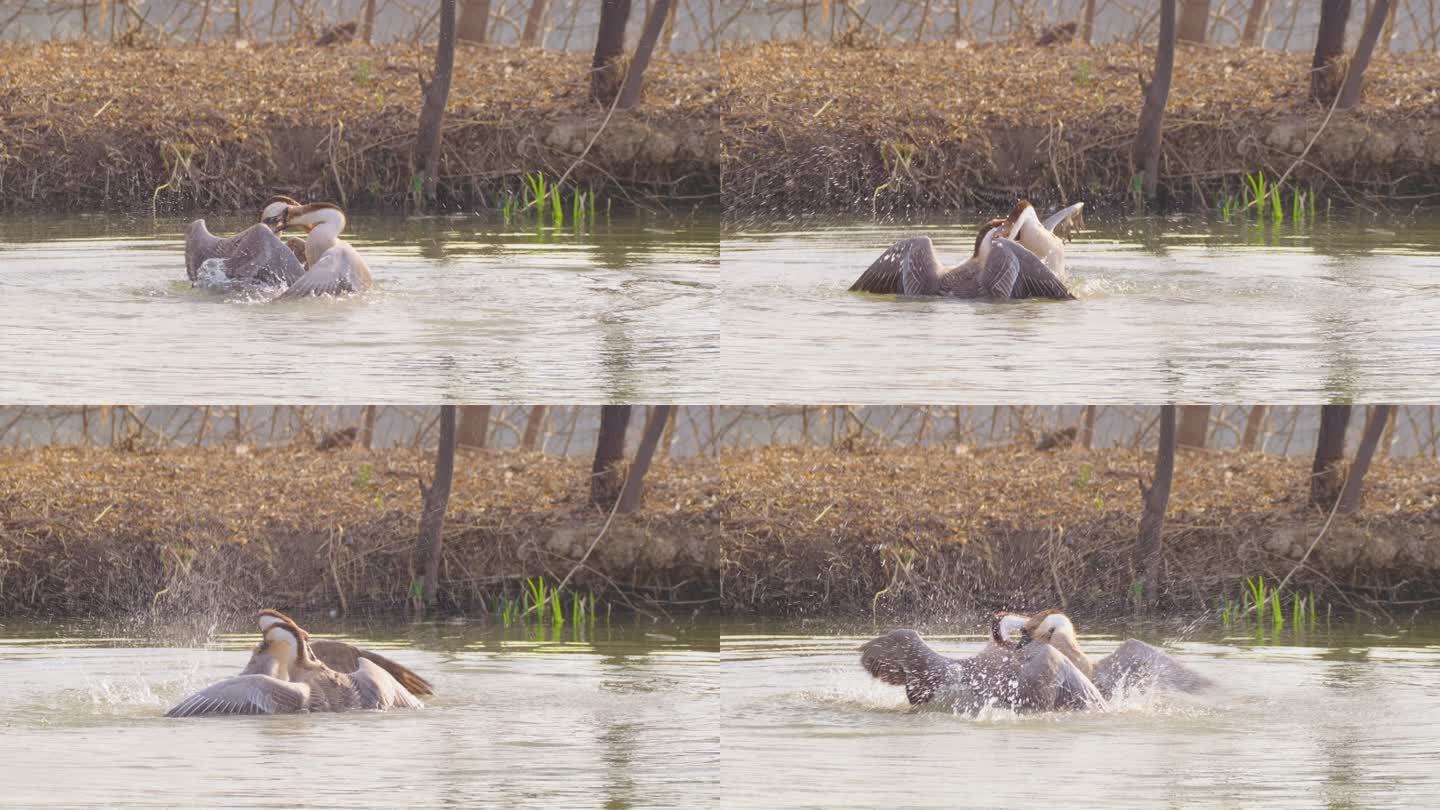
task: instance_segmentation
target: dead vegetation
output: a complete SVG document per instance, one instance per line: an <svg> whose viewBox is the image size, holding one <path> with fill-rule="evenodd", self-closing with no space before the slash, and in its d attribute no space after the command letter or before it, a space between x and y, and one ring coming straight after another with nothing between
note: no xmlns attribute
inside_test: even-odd
<svg viewBox="0 0 1440 810"><path fill-rule="evenodd" d="M1140 505L1137 480L1153 469L1153 453L1137 450L889 449L779 448L727 452L722 464L726 544L721 569L722 604L730 611L769 616L937 616L1006 606L1027 609L1057 606L1110 616L1127 612ZM1277 582L1296 566L1327 517L1307 507L1309 461L1244 452L1189 451L1178 459L1160 565L1162 610L1213 609L1225 595L1237 597L1243 577L1264 575ZM1369 471L1363 511L1350 519L1339 516L1290 584L1302 592L1312 590L1337 607L1402 616L1440 596L1440 470L1434 459L1386 459Z"/></svg>
<svg viewBox="0 0 1440 810"><path fill-rule="evenodd" d="M1138 80L1153 68L1153 49L1124 44L1038 48L1023 44L913 44L897 47L781 43L732 47L722 56L728 95L733 99L725 123L724 198L728 217L739 224L830 213L897 215L1008 205L1020 194L1047 201L1119 202L1130 194L1135 173L1129 157L1142 99ZM1216 192L1235 191L1247 171L1279 176L1299 158L1327 112L1309 99L1309 55L1247 49L1184 47L1178 54L1164 127L1159 189L1172 205L1214 207ZM1358 109L1335 115L1289 178L1292 184L1311 187L1333 201L1404 210L1440 195L1440 55L1413 53L1379 57L1366 72L1365 100Z"/></svg>
<svg viewBox="0 0 1440 810"><path fill-rule="evenodd" d="M121 615L248 610L263 605L357 613L400 609L405 603L421 502L416 481L433 470L433 455L411 450L366 451L256 450L242 446L193 450L135 451L56 449L0 452L0 615ZM474 614L493 610L497 596L518 597L525 577L547 576L554 583L571 570L606 518L588 504L588 463L521 451L461 451L457 463L441 568L442 604ZM713 604L718 522L712 516L719 481L713 464L668 461L648 473L646 508L634 516L618 516L587 562L571 580L573 588L593 591L612 604L647 611L684 611Z"/></svg>
<svg viewBox="0 0 1440 810"><path fill-rule="evenodd" d="M411 161L421 100L417 78L433 61L433 47L414 45L328 47L210 45L148 49L83 43L0 46L0 206L55 209L249 210L274 192L355 205L399 205L412 188ZM559 177L585 150L607 112L587 98L588 55L466 46L458 52L440 163L439 194L443 203L493 206L501 190L518 190L527 171ZM590 187L618 203L679 198L684 205L718 196L718 59L700 53L657 60L647 72L645 103L614 117L570 177L576 187Z"/></svg>

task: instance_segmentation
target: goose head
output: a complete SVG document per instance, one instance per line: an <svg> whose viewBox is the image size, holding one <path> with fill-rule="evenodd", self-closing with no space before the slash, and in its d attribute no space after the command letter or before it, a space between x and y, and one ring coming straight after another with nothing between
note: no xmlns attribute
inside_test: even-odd
<svg viewBox="0 0 1440 810"><path fill-rule="evenodd" d="M261 212L260 222L277 234L283 230L288 209L292 207L297 207L301 205L295 200L286 196L278 195L269 199Z"/></svg>
<svg viewBox="0 0 1440 810"><path fill-rule="evenodd" d="M988 259L990 249L995 237L1005 235L998 230L1005 224L1006 220L999 218L995 218L983 224L977 234L972 257L983 263Z"/></svg>
<svg viewBox="0 0 1440 810"><path fill-rule="evenodd" d="M1042 227L1031 203L1027 200L1021 198L1002 222L999 235L1019 242L1022 232L1029 227Z"/></svg>
<svg viewBox="0 0 1440 810"><path fill-rule="evenodd" d="M278 663L282 673L288 673L298 665L311 660L304 631L289 621L270 625L263 631L263 640L258 652L268 656Z"/></svg>
<svg viewBox="0 0 1440 810"><path fill-rule="evenodd" d="M992 641L1000 646L1013 647L1019 646L1013 637L1018 633L1022 633L1024 627L1030 621L1030 617L1024 615L1003 610L997 610L992 614L991 627Z"/></svg>
<svg viewBox="0 0 1440 810"><path fill-rule="evenodd" d="M1076 642L1076 632L1073 624L1069 618L1058 610L1050 609L1036 614L1028 619L1021 630L1022 639L1029 641L1040 641L1053 644L1060 641Z"/></svg>
<svg viewBox="0 0 1440 810"><path fill-rule="evenodd" d="M328 224L334 226L335 234L344 229L346 219L339 206L328 202L319 202L302 205L291 205L287 207L281 223L281 229L304 229L307 233L319 226Z"/></svg>
<svg viewBox="0 0 1440 810"><path fill-rule="evenodd" d="M258 620L262 634L277 625L289 625L297 629L304 638L308 638L308 633L299 627L297 622L287 615L275 609L266 608L259 611Z"/></svg>

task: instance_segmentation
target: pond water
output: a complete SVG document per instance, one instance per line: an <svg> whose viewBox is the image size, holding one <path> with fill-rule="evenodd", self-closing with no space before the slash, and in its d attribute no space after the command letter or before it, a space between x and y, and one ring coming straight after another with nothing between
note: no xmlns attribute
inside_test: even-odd
<svg viewBox="0 0 1440 810"><path fill-rule="evenodd" d="M1408 628L1320 627L1314 632L1258 640L1247 633L1201 632L1165 646L1170 652L1220 685L1206 696L1134 698L1107 712L1017 716L1007 712L974 718L909 708L902 689L873 680L859 665L858 645L877 632L824 634L823 628L730 627L722 640L722 801L725 807L1109 807L1433 807L1440 783L1440 624ZM947 656L964 657L982 648L979 637L927 634L927 640ZM1104 655L1126 635L1081 635L1087 653ZM1136 633L1155 644L1167 637L1162 633Z"/></svg>
<svg viewBox="0 0 1440 810"><path fill-rule="evenodd" d="M272 303L235 301L191 288L185 274L182 219L55 217L0 220L0 397L7 403L158 401L432 403L442 401L608 401L685 402L715 399L718 352L718 224L702 219L617 218L579 236L568 229L499 229L469 216L414 218L355 213L345 235L366 258L379 289L346 299ZM254 222L245 217L206 218L212 232L229 236Z"/></svg>
<svg viewBox="0 0 1440 810"><path fill-rule="evenodd" d="M1212 223L1192 218L1105 221L1097 215L1066 251L1076 301L996 303L876 296L846 291L866 267L898 238L929 234L943 263L953 266L972 252L976 222L908 226L853 224L784 231L740 231L724 235L721 311L723 342L721 375L731 402L892 402L907 401L1135 403L1165 401L1420 401L1440 395L1435 369L1440 363L1440 215L1402 224L1374 225L1324 219L1303 228Z"/></svg>
<svg viewBox="0 0 1440 810"><path fill-rule="evenodd" d="M240 671L257 634L217 634L204 646L180 646L175 637L135 636L98 628L0 623L0 689L6 697L0 760L3 805L249 807L279 801L286 806L436 807L441 806L671 807L716 805L718 790L717 630L709 625L605 624L579 641L568 628L557 642L546 632L432 624L401 628L349 627L343 637L394 658L431 680L437 693L421 711L166 719L163 713L191 691Z"/></svg>

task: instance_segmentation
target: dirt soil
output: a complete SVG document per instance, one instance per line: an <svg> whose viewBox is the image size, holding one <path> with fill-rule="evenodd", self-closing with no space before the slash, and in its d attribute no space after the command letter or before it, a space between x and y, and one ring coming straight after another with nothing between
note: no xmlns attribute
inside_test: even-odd
<svg viewBox="0 0 1440 810"><path fill-rule="evenodd" d="M433 66L433 46L344 47L215 45L150 48L78 43L0 45L0 207L97 211L250 210L274 193L355 205L399 207L408 194L420 101L417 77ZM444 130L439 196L452 204L491 205L504 190L519 190L525 172L542 171L553 181L575 164L605 117L606 109L588 99L588 55L463 45L459 51ZM566 183L594 189L618 204L669 197L672 208L719 201L719 61L711 54L657 57L647 72L644 101L633 111L617 111Z"/></svg>
<svg viewBox="0 0 1440 810"><path fill-rule="evenodd" d="M1139 80L1153 70L1154 50L1121 44L1102 47L935 43L894 46L787 43L732 47L723 56L728 98L723 165L727 216L739 226L825 214L903 215L977 207L1007 209L1017 195L1045 201L1051 207L1080 198L1097 205L1128 199L1134 175L1130 154L1142 99ZM1440 198L1440 57L1434 54L1378 55L1368 70L1362 106L1335 114L1321 132L1327 109L1308 98L1309 54L1181 46L1164 125L1160 185L1164 201L1173 206L1215 208L1217 195L1238 192L1246 172L1263 171L1272 181L1294 166L1286 185L1318 191L1322 200L1402 210Z"/></svg>
<svg viewBox="0 0 1440 810"><path fill-rule="evenodd" d="M1141 508L1138 480L1153 470L1153 451L1068 449L1049 451L962 448L858 450L783 448L730 452L723 461L724 556L721 566L722 604L737 614L770 617L924 617L995 609L1080 608L1093 616L1117 616L1130 611L1129 590L1135 578L1132 556ZM1254 453L1183 451L1178 462L1163 539L1161 607L1175 612L1216 608L1227 597L1238 600L1244 578L1264 575L1272 585L1294 571L1288 590L1313 591L1339 607L1402 616L1440 595L1440 461L1377 459L1366 478L1363 509L1354 516L1338 516L1303 565L1300 561L1327 518L1308 504L1309 462Z"/></svg>
<svg viewBox="0 0 1440 810"><path fill-rule="evenodd" d="M421 504L418 480L433 473L433 455L407 450L261 450L229 447L193 450L137 451L58 449L0 451L0 615L109 616L176 610L248 610L265 605L356 613L397 610L405 605ZM519 597L525 577L546 576L552 585L573 569L604 524L605 515L588 504L589 464L519 451L460 451L446 526L440 590L445 607L471 612L492 610L497 596ZM634 516L618 516L571 582L617 605L684 613L715 603L714 572L718 564L717 475L712 465L670 460L653 466L646 479L645 508Z"/></svg>

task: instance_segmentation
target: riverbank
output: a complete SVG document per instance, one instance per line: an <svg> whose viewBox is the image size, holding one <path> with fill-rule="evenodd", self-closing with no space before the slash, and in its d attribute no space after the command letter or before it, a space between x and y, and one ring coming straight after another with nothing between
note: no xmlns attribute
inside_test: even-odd
<svg viewBox="0 0 1440 810"><path fill-rule="evenodd" d="M826 214L907 216L966 209L1006 210L1018 195L1043 200L1047 207L1079 199L1095 205L1124 203L1133 185L1130 154L1142 98L1136 78L1153 72L1154 50L1126 45L1037 47L1023 44L914 44L886 47L785 43L732 47L723 56L727 89L733 102L726 114L724 169L726 213L738 227ZM1213 209L1217 195L1238 193L1245 173L1263 171L1272 181L1294 165L1287 184L1319 192L1321 201L1406 211L1440 196L1440 93L1435 86L1440 56L1420 53L1378 56L1366 73L1365 101L1356 110L1336 112L1302 160L1298 160L1328 112L1308 98L1309 54L1181 46L1164 126L1160 186L1167 205Z"/></svg>
<svg viewBox="0 0 1440 810"><path fill-rule="evenodd" d="M0 615L103 616L250 611L262 605L351 615L404 610L421 502L416 480L433 472L433 455L409 450L261 450L231 447L194 450L136 451L58 449L0 451ZM474 615L495 610L498 596L519 600L526 577L546 577L552 586L574 568L604 524L605 515L588 504L589 462L520 451L461 451L457 459L441 569L442 605ZM634 516L618 516L568 587L598 594L609 605L683 614L713 605L719 542L712 512L718 479L712 464L669 460L652 467L645 481L645 507Z"/></svg>
<svg viewBox="0 0 1440 810"><path fill-rule="evenodd" d="M905 449L901 450L772 448L728 453L723 461L725 547L721 568L722 605L735 615L836 620L878 617L910 620L984 612L1004 606L1020 609L1063 607L1096 619L1128 614L1133 571L1131 559L1141 507L1136 481L1153 470L1153 453L1128 450ZM1366 479L1364 508L1355 517L1337 517L1307 560L1300 562L1327 517L1307 505L1309 461L1238 452L1183 452L1177 466L1165 530L1161 574L1162 612L1183 613L1216 608L1227 597L1238 602L1244 578L1264 576L1272 585L1294 572L1287 589L1315 593L1334 608L1402 618L1440 594L1440 464L1433 459L1377 459Z"/></svg>
<svg viewBox="0 0 1440 810"><path fill-rule="evenodd" d="M214 45L141 48L80 42L0 46L0 207L18 209L150 212L251 210L273 193L351 206L399 208L408 194L420 99L416 77L433 69L433 45L315 47ZM462 46L458 53L445 126L439 192L446 204L490 207L505 190L519 191L526 172L544 172L552 182L574 164L567 186L593 189L616 206L635 201L687 211L692 205L719 202L719 60L703 54L658 57L646 73L645 99L637 109L616 113L578 164L607 111L588 99L589 57L585 54Z"/></svg>

